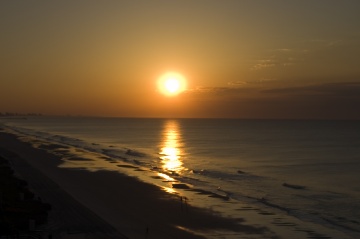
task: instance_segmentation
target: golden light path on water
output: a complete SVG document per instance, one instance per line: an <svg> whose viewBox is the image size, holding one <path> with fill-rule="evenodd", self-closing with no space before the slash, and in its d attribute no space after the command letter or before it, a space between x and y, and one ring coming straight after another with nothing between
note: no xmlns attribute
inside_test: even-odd
<svg viewBox="0 0 360 239"><path fill-rule="evenodd" d="M162 163L162 167L165 171L169 171L179 173L184 169L182 159L183 152L182 151L181 133L179 125L177 121L173 120L169 120L165 122L163 131L162 132L162 141L160 145L160 158Z"/></svg>

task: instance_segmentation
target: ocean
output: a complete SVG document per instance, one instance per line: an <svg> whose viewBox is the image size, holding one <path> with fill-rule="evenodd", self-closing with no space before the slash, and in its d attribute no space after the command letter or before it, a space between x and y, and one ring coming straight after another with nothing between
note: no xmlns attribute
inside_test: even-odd
<svg viewBox="0 0 360 239"><path fill-rule="evenodd" d="M110 159L119 164L119 172L137 177L146 182L158 185L170 193L182 193L196 206L209 208L226 216L237 218L246 215L250 223L271 225L270 229L284 235L292 235L292 238L360 238L360 121L300 120L251 120L229 119L153 119L129 118L55 117L29 117L25 119L0 119L3 126L21 134L52 142L60 143L104 155L104 160ZM91 170L106 170L106 166L99 164L91 164L64 160L64 167L76 167ZM178 187L171 186L176 179ZM133 170L139 167L143 170Z"/></svg>

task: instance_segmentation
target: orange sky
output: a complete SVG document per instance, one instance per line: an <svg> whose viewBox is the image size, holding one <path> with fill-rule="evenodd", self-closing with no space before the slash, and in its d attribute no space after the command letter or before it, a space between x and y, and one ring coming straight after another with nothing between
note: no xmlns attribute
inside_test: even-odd
<svg viewBox="0 0 360 239"><path fill-rule="evenodd" d="M211 117L260 118L331 118L360 119L360 31L360 2L356 0L298 1L239 1L235 0L219 1L156 1L137 0L127 1L23 1L0 1L0 25L2 36L0 40L0 112L39 112L47 114L59 114L137 117ZM166 97L158 92L156 84L159 77L167 71L176 71L188 78L188 90L175 97Z"/></svg>

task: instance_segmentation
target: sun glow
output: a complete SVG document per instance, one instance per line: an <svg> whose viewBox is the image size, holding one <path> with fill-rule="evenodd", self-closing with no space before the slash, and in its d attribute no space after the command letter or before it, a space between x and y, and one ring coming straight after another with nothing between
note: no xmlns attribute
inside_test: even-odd
<svg viewBox="0 0 360 239"><path fill-rule="evenodd" d="M177 95L185 90L186 90L186 81L185 77L178 73L174 72L168 72L161 76L158 81L158 88L161 93L166 95L169 96L173 96Z"/></svg>

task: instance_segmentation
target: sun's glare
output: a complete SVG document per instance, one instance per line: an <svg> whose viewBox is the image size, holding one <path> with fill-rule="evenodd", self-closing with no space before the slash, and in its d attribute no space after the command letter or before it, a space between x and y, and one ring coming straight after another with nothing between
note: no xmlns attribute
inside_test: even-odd
<svg viewBox="0 0 360 239"><path fill-rule="evenodd" d="M168 96L173 96L177 95L185 90L186 90L186 81L185 77L178 73L174 72L169 72L164 74L159 78L158 83L158 88L162 94L164 94Z"/></svg>

